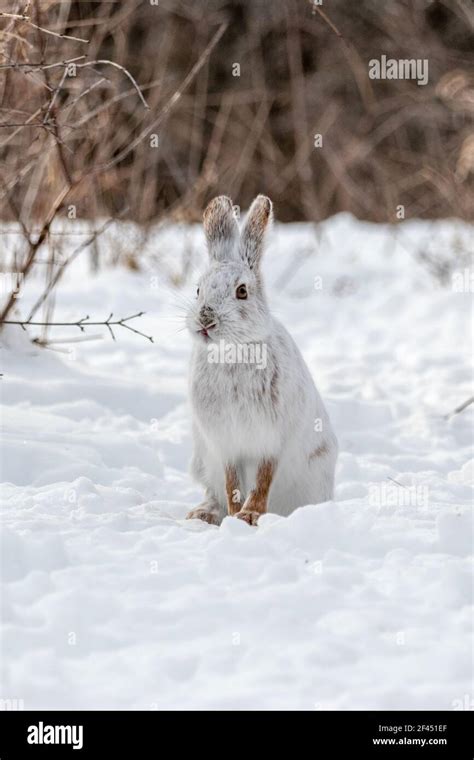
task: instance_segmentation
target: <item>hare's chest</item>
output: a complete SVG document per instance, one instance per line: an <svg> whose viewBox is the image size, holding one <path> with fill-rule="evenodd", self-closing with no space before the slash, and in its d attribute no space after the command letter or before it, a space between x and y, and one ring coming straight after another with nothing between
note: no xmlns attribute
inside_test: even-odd
<svg viewBox="0 0 474 760"><path fill-rule="evenodd" d="M240 441L242 446L250 447L262 437L267 438L275 434L275 424L276 412L274 390L272 383L274 373L270 367L259 369L245 365L209 365L200 382L194 380L192 389L193 405L201 427L211 439L218 440L225 447L231 437L233 446Z"/></svg>

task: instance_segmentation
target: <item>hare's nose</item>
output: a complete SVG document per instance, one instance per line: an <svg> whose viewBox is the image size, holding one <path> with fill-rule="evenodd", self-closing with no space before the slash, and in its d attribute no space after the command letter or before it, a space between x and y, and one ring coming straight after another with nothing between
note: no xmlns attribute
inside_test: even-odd
<svg viewBox="0 0 474 760"><path fill-rule="evenodd" d="M207 306L203 306L200 311L200 315L199 316L201 324L206 328L216 323L216 317L214 312L211 308Z"/></svg>

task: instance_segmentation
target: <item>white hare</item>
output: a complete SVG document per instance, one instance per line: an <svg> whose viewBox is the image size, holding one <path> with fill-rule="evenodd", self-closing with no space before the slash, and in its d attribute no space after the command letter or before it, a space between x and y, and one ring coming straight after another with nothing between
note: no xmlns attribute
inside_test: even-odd
<svg viewBox="0 0 474 760"><path fill-rule="evenodd" d="M324 406L300 351L287 331L271 314L265 296L260 268L265 232L272 215L272 203L267 197L260 195L253 201L241 232L234 213L232 201L224 196L216 197L206 208L203 218L211 265L199 282L196 302L187 315L187 326L194 339L190 382L194 447L192 473L205 489L205 500L186 516L218 525L226 512L255 526L260 515L268 510L286 516L299 506L327 501L333 497L334 473L337 456L337 442Z"/></svg>

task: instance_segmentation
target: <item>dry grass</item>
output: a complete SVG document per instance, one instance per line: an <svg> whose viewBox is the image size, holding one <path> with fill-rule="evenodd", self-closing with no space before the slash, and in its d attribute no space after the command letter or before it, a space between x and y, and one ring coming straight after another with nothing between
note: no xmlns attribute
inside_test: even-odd
<svg viewBox="0 0 474 760"><path fill-rule="evenodd" d="M473 9L465 0L401 0L397 2L327 0L322 7L305 0L214 0L192 3L182 0L100 2L85 0L5 0L0 11L0 219L17 221L22 228L21 271L27 277L57 215L85 219L128 217L146 226L159 219L197 220L206 202L216 193L228 193L244 208L259 191L272 196L279 220L320 220L343 209L368 220L397 222L397 207L403 205L405 217L473 216L474 140ZM368 61L381 56L428 59L430 80L425 87L409 80L375 81L368 77ZM322 135L322 146L315 147L315 135Z"/></svg>
<svg viewBox="0 0 474 760"><path fill-rule="evenodd" d="M367 0L352 4L338 0L314 7L306 0L277 0L271 3L217 0L199 3L163 0L156 6L135 0L113 3L64 0L9 0L7 12L27 18L1 17L0 148L3 182L0 216L12 218L19 215L25 224L44 220L68 180L78 184L60 203L61 214L73 203L80 218L115 214L127 208L127 216L146 224L166 212L178 218L197 219L205 202L216 192L229 192L243 207L260 190L272 196L280 218L318 220L343 209L363 218L396 221L396 206L403 203L407 217L468 216L471 210L474 161L472 117L474 110L472 8L461 0L383 3ZM368 78L368 61L383 54L399 58L428 58L430 78L426 87L407 80L375 81ZM169 110L161 113L223 23L229 24L223 36ZM44 64L75 59L75 76L62 64L47 69ZM322 134L323 147L314 147L314 134Z"/></svg>

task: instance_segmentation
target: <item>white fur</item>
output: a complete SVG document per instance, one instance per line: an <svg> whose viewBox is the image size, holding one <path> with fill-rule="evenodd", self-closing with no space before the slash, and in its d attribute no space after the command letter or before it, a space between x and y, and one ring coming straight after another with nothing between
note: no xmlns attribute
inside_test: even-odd
<svg viewBox="0 0 474 760"><path fill-rule="evenodd" d="M270 200L259 196L252 206L240 237L233 213L230 199L218 198L211 203L204 217L211 264L199 283L199 294L187 317L187 326L195 341L191 363L190 390L193 419L194 452L192 462L192 473L205 488L206 498L200 508L223 516L227 511L225 484L225 468L233 464L238 470L244 499L255 484L257 466L263 459L273 459L277 464L269 495L268 510L286 516L299 506L327 501L333 497L334 473L337 455L337 442L324 406L300 351L286 329L270 313L261 282L259 267L262 250L264 228L271 214ZM266 344L266 367L242 363L210 363L208 350L210 345L220 342L243 344ZM236 299L236 288L243 283L247 286L248 300ZM216 323L207 338L197 331L212 321Z"/></svg>

